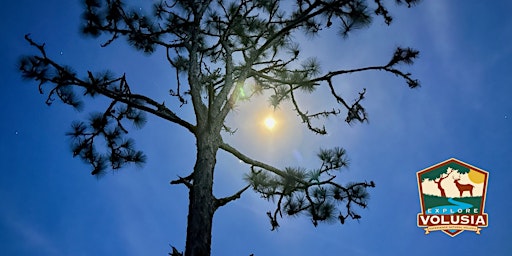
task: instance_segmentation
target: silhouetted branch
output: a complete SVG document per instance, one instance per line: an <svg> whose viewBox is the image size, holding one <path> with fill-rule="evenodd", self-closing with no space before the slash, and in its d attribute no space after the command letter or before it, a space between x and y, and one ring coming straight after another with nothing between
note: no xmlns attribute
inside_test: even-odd
<svg viewBox="0 0 512 256"><path fill-rule="evenodd" d="M270 165L253 159L245 155L233 147L226 143L221 143L219 146L220 149L222 149L227 152L230 153L238 159L247 164L267 170L276 174L277 175L285 175L285 173L279 169Z"/></svg>
<svg viewBox="0 0 512 256"><path fill-rule="evenodd" d="M230 202L236 200L240 198L243 192L244 193L249 187L250 189L250 185L248 185L246 186L234 194L228 197L220 198L221 199L216 199L215 206L215 208L218 208L225 205Z"/></svg>
<svg viewBox="0 0 512 256"><path fill-rule="evenodd" d="M161 104L144 95L134 94L130 92L125 76L115 79L108 79L104 80L94 77L91 72L88 72L89 81L87 81L77 78L76 74L72 73L50 59L46 55L44 48L44 44L40 45L36 43L28 35L24 36L29 43L40 50L42 57L32 56L21 61L20 69L26 77L35 79L40 82L40 86L48 82L54 83L56 85L49 94L49 99L51 99L52 93L65 86L75 86L84 88L87 92L83 95L92 94L100 94L117 101L155 115L184 127L192 133L195 133L195 126L180 118L172 111L163 104ZM68 99L64 96L58 96L65 104ZM58 74L54 75L50 71L52 68ZM46 72L37 72L38 69L42 69Z"/></svg>
<svg viewBox="0 0 512 256"><path fill-rule="evenodd" d="M172 252L167 254L170 256L183 256L183 252L179 252L174 246L170 245L172 249Z"/></svg>
<svg viewBox="0 0 512 256"><path fill-rule="evenodd" d="M289 86L293 89L290 90L290 94L295 111L296 111L301 118L303 123L306 123L308 128L309 129L314 132L318 134L324 135L327 133L324 125L322 128L314 127L312 126L311 121L311 116L308 116L307 113L302 112L299 107L294 95L293 87L291 85ZM326 117L328 114L326 111L325 113ZM332 112L335 113L337 112Z"/></svg>
<svg viewBox="0 0 512 256"><path fill-rule="evenodd" d="M277 218L284 212L288 215L294 215L306 211L315 226L321 221L327 221L333 218L336 205L344 202L344 211L339 207L338 218L343 224L346 218L358 219L362 216L355 213L352 208L353 204L365 208L367 204L366 200L368 196L366 188L375 186L374 182L368 182L350 183L344 186L334 182L335 177L331 172L347 166L348 162L345 156L345 150L340 148L321 150L318 155L322 162L320 168L309 171L298 168L287 168L281 170L250 158L225 143L221 143L220 148L232 154L243 162L251 165L251 172L246 177L253 189L265 198L276 202L276 207L273 212L268 212L273 231L279 226ZM255 167L262 168L256 172Z"/></svg>
<svg viewBox="0 0 512 256"><path fill-rule="evenodd" d="M37 44L26 34L25 39L40 52L41 56L31 56L23 58L20 63L20 70L25 78L33 79L39 82L39 90L43 94L43 85L54 84L49 92L46 102L49 106L57 98L63 102L76 108L81 108L82 102L75 92L74 88L84 88L83 96L93 97L99 94L112 99L111 103L104 113L92 115L89 123L79 122L73 124L73 130L67 134L73 138L72 145L73 155L78 156L93 166L92 175L102 174L108 163L113 170L119 169L127 163L143 163L146 159L142 152L133 150L133 140L123 138L128 132L123 124L123 120L128 120L138 127L142 126L145 121L144 113L150 113L184 127L195 134L195 126L180 118L163 104L157 102L145 96L132 93L124 75L114 79L107 73L95 75L88 71L86 79L81 79L70 69L56 63L47 56L43 44ZM105 141L108 152L103 154L96 151L97 137L103 137Z"/></svg>
<svg viewBox="0 0 512 256"><path fill-rule="evenodd" d="M184 184L188 189L191 189L193 184L192 185L193 177L193 173L191 173L191 174L185 177L182 177L178 176L178 179L174 180L173 180L169 183L172 185L180 184Z"/></svg>

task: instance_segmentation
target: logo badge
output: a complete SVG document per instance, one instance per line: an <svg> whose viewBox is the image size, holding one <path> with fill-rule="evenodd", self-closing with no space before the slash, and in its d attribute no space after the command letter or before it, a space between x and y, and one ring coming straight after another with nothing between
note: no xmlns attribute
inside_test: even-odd
<svg viewBox="0 0 512 256"><path fill-rule="evenodd" d="M417 172L418 186L422 212L417 215L417 226L425 229L425 234L429 234L432 231L441 231L453 237L466 230L476 232L476 234L480 234L481 227L488 227L488 217L484 210L485 201L488 181L488 172L453 158L452 158Z"/></svg>

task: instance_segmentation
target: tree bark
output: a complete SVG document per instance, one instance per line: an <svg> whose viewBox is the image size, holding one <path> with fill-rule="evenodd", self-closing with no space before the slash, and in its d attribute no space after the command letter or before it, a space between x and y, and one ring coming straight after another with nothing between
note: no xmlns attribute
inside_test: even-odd
<svg viewBox="0 0 512 256"><path fill-rule="evenodd" d="M211 247L212 221L215 210L215 200L213 194L213 175L216 162L216 154L218 150L219 141L217 137L211 133L207 132L198 134L197 139L197 152L196 161L192 178L192 185L189 192L189 206L185 256L206 256L210 255Z"/></svg>

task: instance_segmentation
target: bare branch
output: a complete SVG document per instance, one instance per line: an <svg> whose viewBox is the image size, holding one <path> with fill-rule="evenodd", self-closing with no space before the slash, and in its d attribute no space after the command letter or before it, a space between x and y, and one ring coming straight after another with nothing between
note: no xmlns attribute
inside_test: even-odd
<svg viewBox="0 0 512 256"><path fill-rule="evenodd" d="M219 199L215 199L215 208L218 208L225 205L230 202L236 200L240 198L243 192L244 193L249 187L250 189L250 185L248 185L246 186L234 194L228 197L221 198Z"/></svg>
<svg viewBox="0 0 512 256"><path fill-rule="evenodd" d="M249 165L262 168L271 172L277 175L283 176L287 175L284 172L277 168L265 163L255 160L254 160L247 156L228 144L224 142L220 144L219 148L231 154L240 160Z"/></svg>
<svg viewBox="0 0 512 256"><path fill-rule="evenodd" d="M294 95L293 88L290 84L290 93L293 105L295 110L301 118L303 123L306 123L308 128L309 129L314 132L318 134L324 135L327 133L324 125L322 128L314 127L312 125L310 116L307 115L307 113L302 112L299 107Z"/></svg>
<svg viewBox="0 0 512 256"><path fill-rule="evenodd" d="M193 173L191 173L191 174L185 177L182 177L178 176L178 179L170 181L170 184L173 185L179 184L183 184L189 189L191 189L193 185L192 186L193 177L192 179Z"/></svg>

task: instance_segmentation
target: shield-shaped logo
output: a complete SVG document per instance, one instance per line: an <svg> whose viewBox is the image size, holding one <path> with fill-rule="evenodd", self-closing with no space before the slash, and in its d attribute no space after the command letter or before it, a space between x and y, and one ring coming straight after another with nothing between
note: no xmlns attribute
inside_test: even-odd
<svg viewBox="0 0 512 256"><path fill-rule="evenodd" d="M465 230L473 231L479 234L482 227L488 227L488 217L484 210L485 201L488 181L488 172L453 158L417 172L418 186L422 212L417 215L417 226L425 229L425 234L440 230L453 237Z"/></svg>

